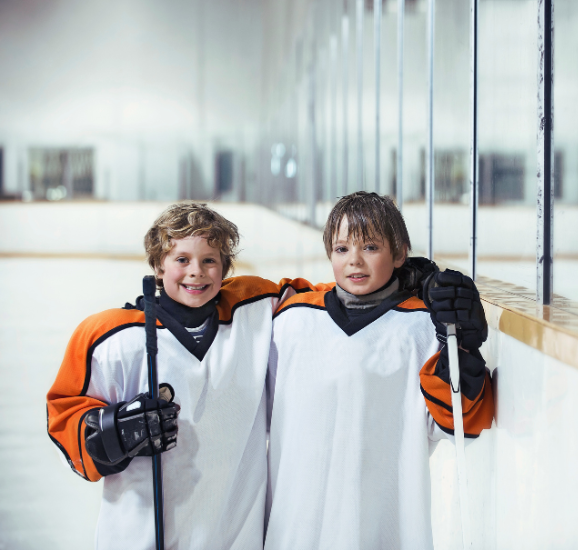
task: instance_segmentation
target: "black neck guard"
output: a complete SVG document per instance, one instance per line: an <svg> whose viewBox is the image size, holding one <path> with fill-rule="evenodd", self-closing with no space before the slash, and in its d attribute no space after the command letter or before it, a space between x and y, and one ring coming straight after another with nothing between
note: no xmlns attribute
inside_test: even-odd
<svg viewBox="0 0 578 550"><path fill-rule="evenodd" d="M215 311L216 307L217 299L214 298L202 306L195 308L184 305L170 298L163 289L160 293L159 303L161 307L183 326L188 327L196 327L201 326L206 319Z"/></svg>

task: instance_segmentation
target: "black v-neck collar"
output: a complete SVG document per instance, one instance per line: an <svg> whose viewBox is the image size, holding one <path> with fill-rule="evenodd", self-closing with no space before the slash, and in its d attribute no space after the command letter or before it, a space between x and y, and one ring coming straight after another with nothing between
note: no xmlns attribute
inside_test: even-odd
<svg viewBox="0 0 578 550"><path fill-rule="evenodd" d="M180 323L158 304L156 310L157 318L175 337L184 347L200 361L204 358L215 338L218 330L219 322L218 312L215 310L208 319L208 325L202 337L198 343L193 336L188 332L184 326Z"/></svg>
<svg viewBox="0 0 578 550"><path fill-rule="evenodd" d="M202 337L198 343L193 336L188 332L184 326L180 323L164 309L160 305L158 296L157 295L155 309L157 318L189 352L193 355L200 361L202 361L216 337L219 325L219 318L218 311L215 309L208 319L208 325ZM136 309L144 310L144 301L142 296L139 296L136 301Z"/></svg>
<svg viewBox="0 0 578 550"><path fill-rule="evenodd" d="M412 296L411 292L407 291L403 291L397 292L385 299L376 307L364 315L361 315L350 320L347 316L339 299L336 294L335 288L325 294L324 301L327 312L335 323L350 337L367 326L398 305Z"/></svg>

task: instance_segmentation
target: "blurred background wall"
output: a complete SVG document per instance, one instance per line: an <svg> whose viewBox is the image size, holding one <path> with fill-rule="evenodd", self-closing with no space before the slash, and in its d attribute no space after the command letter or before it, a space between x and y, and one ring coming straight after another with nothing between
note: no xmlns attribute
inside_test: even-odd
<svg viewBox="0 0 578 550"><path fill-rule="evenodd" d="M176 0L168 7L151 0L83 3L61 0L0 1L0 197L19 200L175 200L185 198L259 202L293 218L320 227L336 197L360 188L394 195L403 207L417 253L425 253L429 234L426 219L428 112L428 0L406 0L401 32L398 0L382 0L376 34L376 4L371 0L226 1ZM479 274L536 290L537 65L537 0L479 0L478 138L479 156ZM461 0L437 0L434 4L433 103L434 254L468 270L470 180L470 4ZM578 10L572 0L556 0L555 18L554 245L556 260L554 292L578 299L578 286L572 274L578 255L578 137L574 130L578 117L578 78L572 61L578 50Z"/></svg>
<svg viewBox="0 0 578 550"><path fill-rule="evenodd" d="M257 0L204 2L197 0L171 2L170 7L151 0L82 2L51 0L1 1L0 6L0 79L0 141L3 163L2 194L37 200L88 198L111 200L173 200L186 197L205 198L214 196L215 156L234 149L240 159L254 148L259 119L263 34L262 2Z"/></svg>

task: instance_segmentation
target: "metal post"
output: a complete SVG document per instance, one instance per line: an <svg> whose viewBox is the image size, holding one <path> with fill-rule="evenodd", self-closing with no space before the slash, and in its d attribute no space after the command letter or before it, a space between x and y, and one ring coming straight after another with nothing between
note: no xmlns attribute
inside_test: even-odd
<svg viewBox="0 0 578 550"><path fill-rule="evenodd" d="M382 8L382 0L374 0L374 38L375 60L375 192L380 194L380 73L381 30Z"/></svg>
<svg viewBox="0 0 578 550"><path fill-rule="evenodd" d="M403 57L404 25L405 0L398 0L398 27L397 31L398 65L398 136L397 159L397 171L396 192L397 206L401 212L403 208L403 87Z"/></svg>
<svg viewBox="0 0 578 550"><path fill-rule="evenodd" d="M357 68L357 161L357 176L356 189L364 189L363 168L363 28L364 6L364 0L356 0L356 16Z"/></svg>
<svg viewBox="0 0 578 550"><path fill-rule="evenodd" d="M554 0L538 0L538 118L537 149L538 155L537 178L538 189L537 196L537 302L541 305L551 305L553 297L553 216L554 192L553 161L554 145L553 141L554 119L553 89L554 83Z"/></svg>
<svg viewBox="0 0 578 550"><path fill-rule="evenodd" d="M433 132L433 107L434 85L434 54L435 20L435 0L429 0L428 5L428 41L427 45L428 59L428 126L426 182L427 227L428 235L427 257L433 261L433 209L435 182L434 163Z"/></svg>
<svg viewBox="0 0 578 550"><path fill-rule="evenodd" d="M344 11L342 19L342 42L343 64L343 72L342 74L343 80L342 84L343 88L343 103L342 107L343 113L343 161L342 194L346 196L348 188L348 172L349 168L348 155L348 99L348 71L349 23L349 18L347 14L347 0L344 0Z"/></svg>
<svg viewBox="0 0 578 550"><path fill-rule="evenodd" d="M470 64L470 97L471 119L470 152L470 223L471 221L469 254L470 274L472 279L476 280L477 238L478 189L478 123L477 119L478 113L478 84L477 80L478 74L478 0L471 0L470 9Z"/></svg>

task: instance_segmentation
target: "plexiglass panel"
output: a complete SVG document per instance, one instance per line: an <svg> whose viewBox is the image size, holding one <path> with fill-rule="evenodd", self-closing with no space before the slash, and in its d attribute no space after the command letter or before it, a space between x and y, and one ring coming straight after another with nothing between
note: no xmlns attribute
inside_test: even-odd
<svg viewBox="0 0 578 550"><path fill-rule="evenodd" d="M477 273L524 287L535 293L536 287L536 224L537 112L537 3L533 0L479 0L479 101L478 105L479 151L479 192Z"/></svg>
<svg viewBox="0 0 578 550"><path fill-rule="evenodd" d="M578 74L575 54L578 50L578 4L573 0L556 0L554 21L555 25L554 98L554 166L555 184L554 235L554 293L578 302L578 234L578 134L576 130L578 126Z"/></svg>
<svg viewBox="0 0 578 550"><path fill-rule="evenodd" d="M376 127L376 94L375 45L374 2L364 2L362 14L363 31L362 36L362 92L361 96L362 118L362 157L363 189L370 191L375 191Z"/></svg>
<svg viewBox="0 0 578 550"><path fill-rule="evenodd" d="M358 128L357 105L357 47L356 0L346 0L346 17L347 37L348 45L346 74L347 78L344 82L344 92L347 99L347 108L346 127L345 131L347 143L347 185L346 192L350 193L362 188L358 179Z"/></svg>
<svg viewBox="0 0 578 550"><path fill-rule="evenodd" d="M470 210L470 187L469 183L471 123L470 92L470 4L461 0L435 0L434 80L433 123L434 164L433 175L435 184L434 201L434 260L444 267L452 267L469 274Z"/></svg>
<svg viewBox="0 0 578 550"><path fill-rule="evenodd" d="M406 2L405 9L403 31L403 128L401 148L403 153L402 174L396 178L396 196L398 192L397 186L401 183L403 199L402 208L415 254L425 255L425 154L427 135L427 70L426 59L427 45L426 34L427 14L426 3Z"/></svg>
<svg viewBox="0 0 578 550"><path fill-rule="evenodd" d="M398 132L397 57L397 8L395 0L389 0L383 4L382 15L380 65L381 69L380 88L380 193L395 196L396 188L396 160Z"/></svg>

